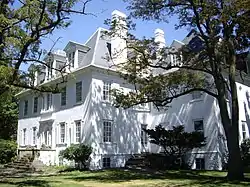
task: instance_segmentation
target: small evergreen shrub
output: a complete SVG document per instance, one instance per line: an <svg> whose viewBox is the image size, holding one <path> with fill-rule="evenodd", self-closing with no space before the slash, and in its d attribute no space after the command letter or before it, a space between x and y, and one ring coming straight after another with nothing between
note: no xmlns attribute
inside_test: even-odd
<svg viewBox="0 0 250 187"><path fill-rule="evenodd" d="M92 147L87 145L81 144L72 144L72 145L68 147L64 150L61 151L60 154L61 157L68 160L75 161L75 163L80 163L83 167L85 170L87 167L87 162L92 152Z"/></svg>
<svg viewBox="0 0 250 187"><path fill-rule="evenodd" d="M16 157L17 149L17 145L15 141L11 140L6 140L0 139L0 164L5 164L10 162Z"/></svg>

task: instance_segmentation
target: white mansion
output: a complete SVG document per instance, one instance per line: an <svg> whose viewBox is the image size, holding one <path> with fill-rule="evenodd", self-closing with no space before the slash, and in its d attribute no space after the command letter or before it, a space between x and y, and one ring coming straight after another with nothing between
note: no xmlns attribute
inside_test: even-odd
<svg viewBox="0 0 250 187"><path fill-rule="evenodd" d="M62 87L62 93L55 94L49 93L36 93L30 90L25 90L18 94L20 99L19 110L18 133L17 139L19 155L25 153L28 147L32 146L39 150L38 159L48 165L54 165L67 164L68 162L59 158L59 152L67 147L71 144L76 144L80 142L91 145L93 149L90 164L90 169L98 169L106 167L123 167L127 159L134 154L139 154L143 152L159 152L160 148L148 142L143 128L153 128L157 125L161 124L167 128L171 128L170 125L185 125L186 131L201 130L207 138L207 145L201 149L193 150L188 162L194 169L206 169L210 170L218 169L222 169L222 162L224 158L224 152L226 145L224 131L220 119L219 109L216 100L207 94L195 93L178 98L173 101L170 108L166 111L159 111L150 104L141 105L128 109L117 108L113 107L111 103L110 90L114 88L132 89L132 87L124 82L119 76L114 69L110 68L110 62L103 58L108 54L112 54L115 49L125 45L121 38L116 38L102 37L104 29L100 28L83 44L69 41L64 50L53 52L51 59L45 58L44 61L51 64L52 68L45 67L43 71L38 74L34 84L48 85L57 83L61 79L59 74L54 69L59 67L67 62L70 63L68 80ZM250 85L249 80L245 80L243 85L239 79L238 88L240 115L240 141L245 138L249 138L250 122ZM194 37L191 32L183 41L174 40L170 46L177 48L189 42ZM165 46L164 32L159 29L155 29L155 40L161 43L159 44ZM112 16L126 16L122 13L116 10L112 12ZM118 60L126 60L126 50ZM171 56L172 61L176 60Z"/></svg>

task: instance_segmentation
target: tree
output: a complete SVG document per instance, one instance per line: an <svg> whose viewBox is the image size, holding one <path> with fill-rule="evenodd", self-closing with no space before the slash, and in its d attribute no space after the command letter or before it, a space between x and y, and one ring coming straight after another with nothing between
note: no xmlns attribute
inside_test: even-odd
<svg viewBox="0 0 250 187"><path fill-rule="evenodd" d="M91 153L92 153L92 147L87 145L81 144L72 144L64 150L61 151L60 154L61 157L66 159L68 160L72 160L76 162L74 163L81 163L82 167L83 166L85 170L87 166L87 162L89 158Z"/></svg>
<svg viewBox="0 0 250 187"><path fill-rule="evenodd" d="M11 139L15 140L16 138L17 123L18 117L18 105L17 101L14 96L16 92L16 91L12 89L5 92L0 98L0 130L1 128L0 135L0 139L8 140Z"/></svg>
<svg viewBox="0 0 250 187"><path fill-rule="evenodd" d="M17 145L15 141L11 140L6 140L0 139L0 164L5 164L10 162L15 158L17 151Z"/></svg>
<svg viewBox="0 0 250 187"><path fill-rule="evenodd" d="M205 144L205 138L203 134L203 133L195 131L193 132L185 132L184 130L184 126L180 125L181 126L173 126L173 129L169 130L167 130L163 127L160 124L153 129L145 129L145 132L149 135L150 141L150 142L159 146L163 148L165 156L166 156L171 160L171 164L173 164L179 160L182 161L184 160L184 158L188 152L195 148L200 148L204 146ZM181 161L180 166L181 166L182 162Z"/></svg>
<svg viewBox="0 0 250 187"><path fill-rule="evenodd" d="M40 46L43 39L53 34L56 29L62 29L67 27L71 24L70 15L75 14L90 15L86 11L86 5L92 0L79 1L81 0L11 0L2 0L0 3L0 74L1 81L0 86L0 96L12 87L17 87L35 90L38 91L47 91L58 92L58 84L53 87L36 86L30 82L34 82L34 71L41 71L41 67L50 66L49 64L44 62L42 58L47 54L48 59L50 57L53 46L50 51L42 50ZM29 65L33 65L33 71L23 71L19 68L24 64ZM65 72L65 68L57 68L56 71L62 72L62 76Z"/></svg>
<svg viewBox="0 0 250 187"><path fill-rule="evenodd" d="M246 56L238 54L246 51L249 47L250 25L248 20L250 15L250 0L217 0L213 1L205 0L126 0L129 4L128 8L133 18L141 18L144 20L153 20L166 23L168 18L174 15L178 17L179 21L176 26L177 28L187 27L193 29L186 42L179 50L161 46L153 39L138 39L130 33L123 39L127 42L128 60L123 63L116 63L115 65L123 78L128 82L135 85L136 92L125 93L120 90L115 90L114 94L116 97L117 106L128 107L139 104L151 102L158 107L168 107L171 102L177 98L196 91L200 91L212 96L217 100L220 111L221 120L227 140L227 146L229 154L229 164L227 176L229 180L239 180L244 178L242 163L239 145L239 112L237 91L236 84L236 78L245 76L244 72L237 70L238 65L237 56ZM116 34L121 22L112 19L110 23L112 31L111 34ZM231 98L230 115L227 105L227 92ZM171 55L176 55L177 63L170 63L169 59Z"/></svg>

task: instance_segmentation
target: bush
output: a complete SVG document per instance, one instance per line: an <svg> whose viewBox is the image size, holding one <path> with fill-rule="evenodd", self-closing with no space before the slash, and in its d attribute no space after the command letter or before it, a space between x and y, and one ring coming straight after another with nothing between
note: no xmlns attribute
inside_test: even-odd
<svg viewBox="0 0 250 187"><path fill-rule="evenodd" d="M17 143L16 145L15 141L10 140L6 140L0 139L0 164L5 164L10 162L16 157L17 149Z"/></svg>
<svg viewBox="0 0 250 187"><path fill-rule="evenodd" d="M244 169L250 168L250 139L245 139L241 144L240 149L241 147L241 155L244 167L246 168Z"/></svg>
<svg viewBox="0 0 250 187"><path fill-rule="evenodd" d="M61 151L60 154L61 157L66 159L68 160L75 161L75 163L81 163L81 164L84 168L85 169L87 165L86 162L87 162L89 158L91 153L92 153L92 147L87 145L81 144L74 144L64 150Z"/></svg>

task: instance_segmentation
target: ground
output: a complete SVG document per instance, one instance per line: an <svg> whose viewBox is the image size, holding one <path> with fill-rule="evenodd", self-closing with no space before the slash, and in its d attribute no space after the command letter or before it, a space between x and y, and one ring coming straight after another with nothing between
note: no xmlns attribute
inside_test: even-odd
<svg viewBox="0 0 250 187"><path fill-rule="evenodd" d="M190 186L195 187L213 187L218 186L227 187L241 187L250 186L250 175L247 176L246 181L242 182L229 182L225 180L226 172L204 171L170 171L162 173L150 172L144 172L124 170L108 170L104 171L86 171L82 172L78 171L64 172L59 173L49 176L40 176L24 177L12 178L11 176L0 178L0 187L101 187L168 187L186 187Z"/></svg>

